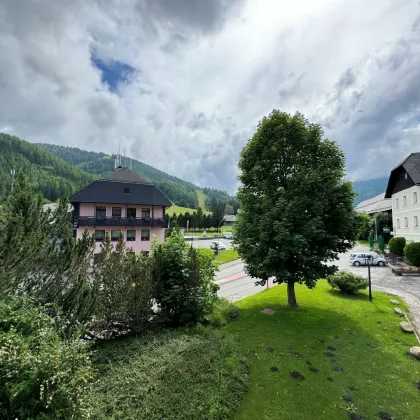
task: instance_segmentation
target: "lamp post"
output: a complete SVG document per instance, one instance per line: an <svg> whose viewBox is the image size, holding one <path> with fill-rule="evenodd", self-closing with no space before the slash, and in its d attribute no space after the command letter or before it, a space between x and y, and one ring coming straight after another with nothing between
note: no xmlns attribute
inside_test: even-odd
<svg viewBox="0 0 420 420"><path fill-rule="evenodd" d="M369 258L365 258L365 261L368 267L368 278L369 296L369 301L373 302L372 301L372 297L371 282L371 269L370 271L372 257L370 256L367 257Z"/></svg>
<svg viewBox="0 0 420 420"><path fill-rule="evenodd" d="M220 237L219 230L220 226L224 221L224 216L220 222L219 222L217 230L218 235L217 250L217 255L219 255L219 251Z"/></svg>

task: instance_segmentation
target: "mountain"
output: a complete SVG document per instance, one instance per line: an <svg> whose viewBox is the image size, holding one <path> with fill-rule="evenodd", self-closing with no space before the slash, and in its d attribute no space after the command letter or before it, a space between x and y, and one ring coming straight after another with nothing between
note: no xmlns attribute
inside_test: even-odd
<svg viewBox="0 0 420 420"><path fill-rule="evenodd" d="M13 178L13 168L16 172L16 176L18 171L23 171L27 178L29 185L44 196L47 200L54 201L67 194L71 195L97 178L97 177L71 165L40 147L5 133L0 133L0 200L3 200L7 193L11 190Z"/></svg>
<svg viewBox="0 0 420 420"><path fill-rule="evenodd" d="M385 192L387 186L388 180L388 176L383 178L373 179L353 182L353 190L359 194L355 199L355 203L356 205L363 201L376 196L384 192Z"/></svg>
<svg viewBox="0 0 420 420"><path fill-rule="evenodd" d="M203 210L218 211L227 204L232 205L235 212L239 208L239 204L235 198L223 191L207 188L201 188L191 183L166 173L144 163L134 159L127 159L122 163L129 166L133 171L137 173L143 178L157 186L168 198L174 204L181 207L196 209L200 206ZM70 164L75 166L84 171L96 175L103 175L114 170L114 163L117 155L110 155L100 152L92 152L73 147L68 147L50 144L40 144L38 146L55 155Z"/></svg>

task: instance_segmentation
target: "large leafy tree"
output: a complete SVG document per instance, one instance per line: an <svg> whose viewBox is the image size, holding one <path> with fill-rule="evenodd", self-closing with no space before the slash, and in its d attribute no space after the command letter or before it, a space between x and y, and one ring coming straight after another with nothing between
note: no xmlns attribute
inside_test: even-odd
<svg viewBox="0 0 420 420"><path fill-rule="evenodd" d="M239 253L244 260L249 275L259 279L255 284L264 284L273 276L276 283L287 283L289 307L297 306L294 283L304 283L310 288L314 287L317 280L334 272L336 268L325 263L338 258L338 254L351 248L356 238L354 200L351 183L345 180L345 158L337 143L324 139L321 126L309 122L299 113L292 115L275 110L261 121L255 134L242 151L239 164L241 186L238 193L241 209L238 215L235 240Z"/></svg>

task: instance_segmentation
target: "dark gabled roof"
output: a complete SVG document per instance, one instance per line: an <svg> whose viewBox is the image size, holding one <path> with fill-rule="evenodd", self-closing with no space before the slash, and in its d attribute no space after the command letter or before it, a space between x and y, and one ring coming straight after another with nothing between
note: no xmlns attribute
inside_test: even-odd
<svg viewBox="0 0 420 420"><path fill-rule="evenodd" d="M167 199L161 191L153 185L148 183L127 168L123 168L117 170L109 175L92 183L71 197L69 201L72 203L99 203L120 204L143 205L152 205L168 207L171 206L171 202ZM128 188L129 193L125 192Z"/></svg>
<svg viewBox="0 0 420 420"><path fill-rule="evenodd" d="M134 183L149 184L149 182L148 182L129 169L127 168L118 168L118 169L111 173L101 178L101 180L104 180L120 182Z"/></svg>
<svg viewBox="0 0 420 420"><path fill-rule="evenodd" d="M392 187L394 183L394 176L395 172L401 168L405 170L412 180L416 185L420 185L420 152L412 153L407 157L399 164L394 168L392 170L389 179L388 184L385 195L385 198L391 198L392 194Z"/></svg>

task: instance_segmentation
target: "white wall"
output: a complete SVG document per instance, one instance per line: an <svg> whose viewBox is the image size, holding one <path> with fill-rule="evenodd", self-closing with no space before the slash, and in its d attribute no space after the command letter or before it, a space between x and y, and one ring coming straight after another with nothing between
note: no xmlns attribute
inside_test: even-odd
<svg viewBox="0 0 420 420"><path fill-rule="evenodd" d="M396 237L405 237L407 241L413 241L420 242L420 186L415 186L392 195L393 226L393 228ZM414 193L417 193L417 202L415 202ZM405 226L405 219L407 219L408 227ZM417 226L415 226L415 217L417 217ZM406 202L404 205L404 196ZM399 226L397 225L399 220Z"/></svg>

